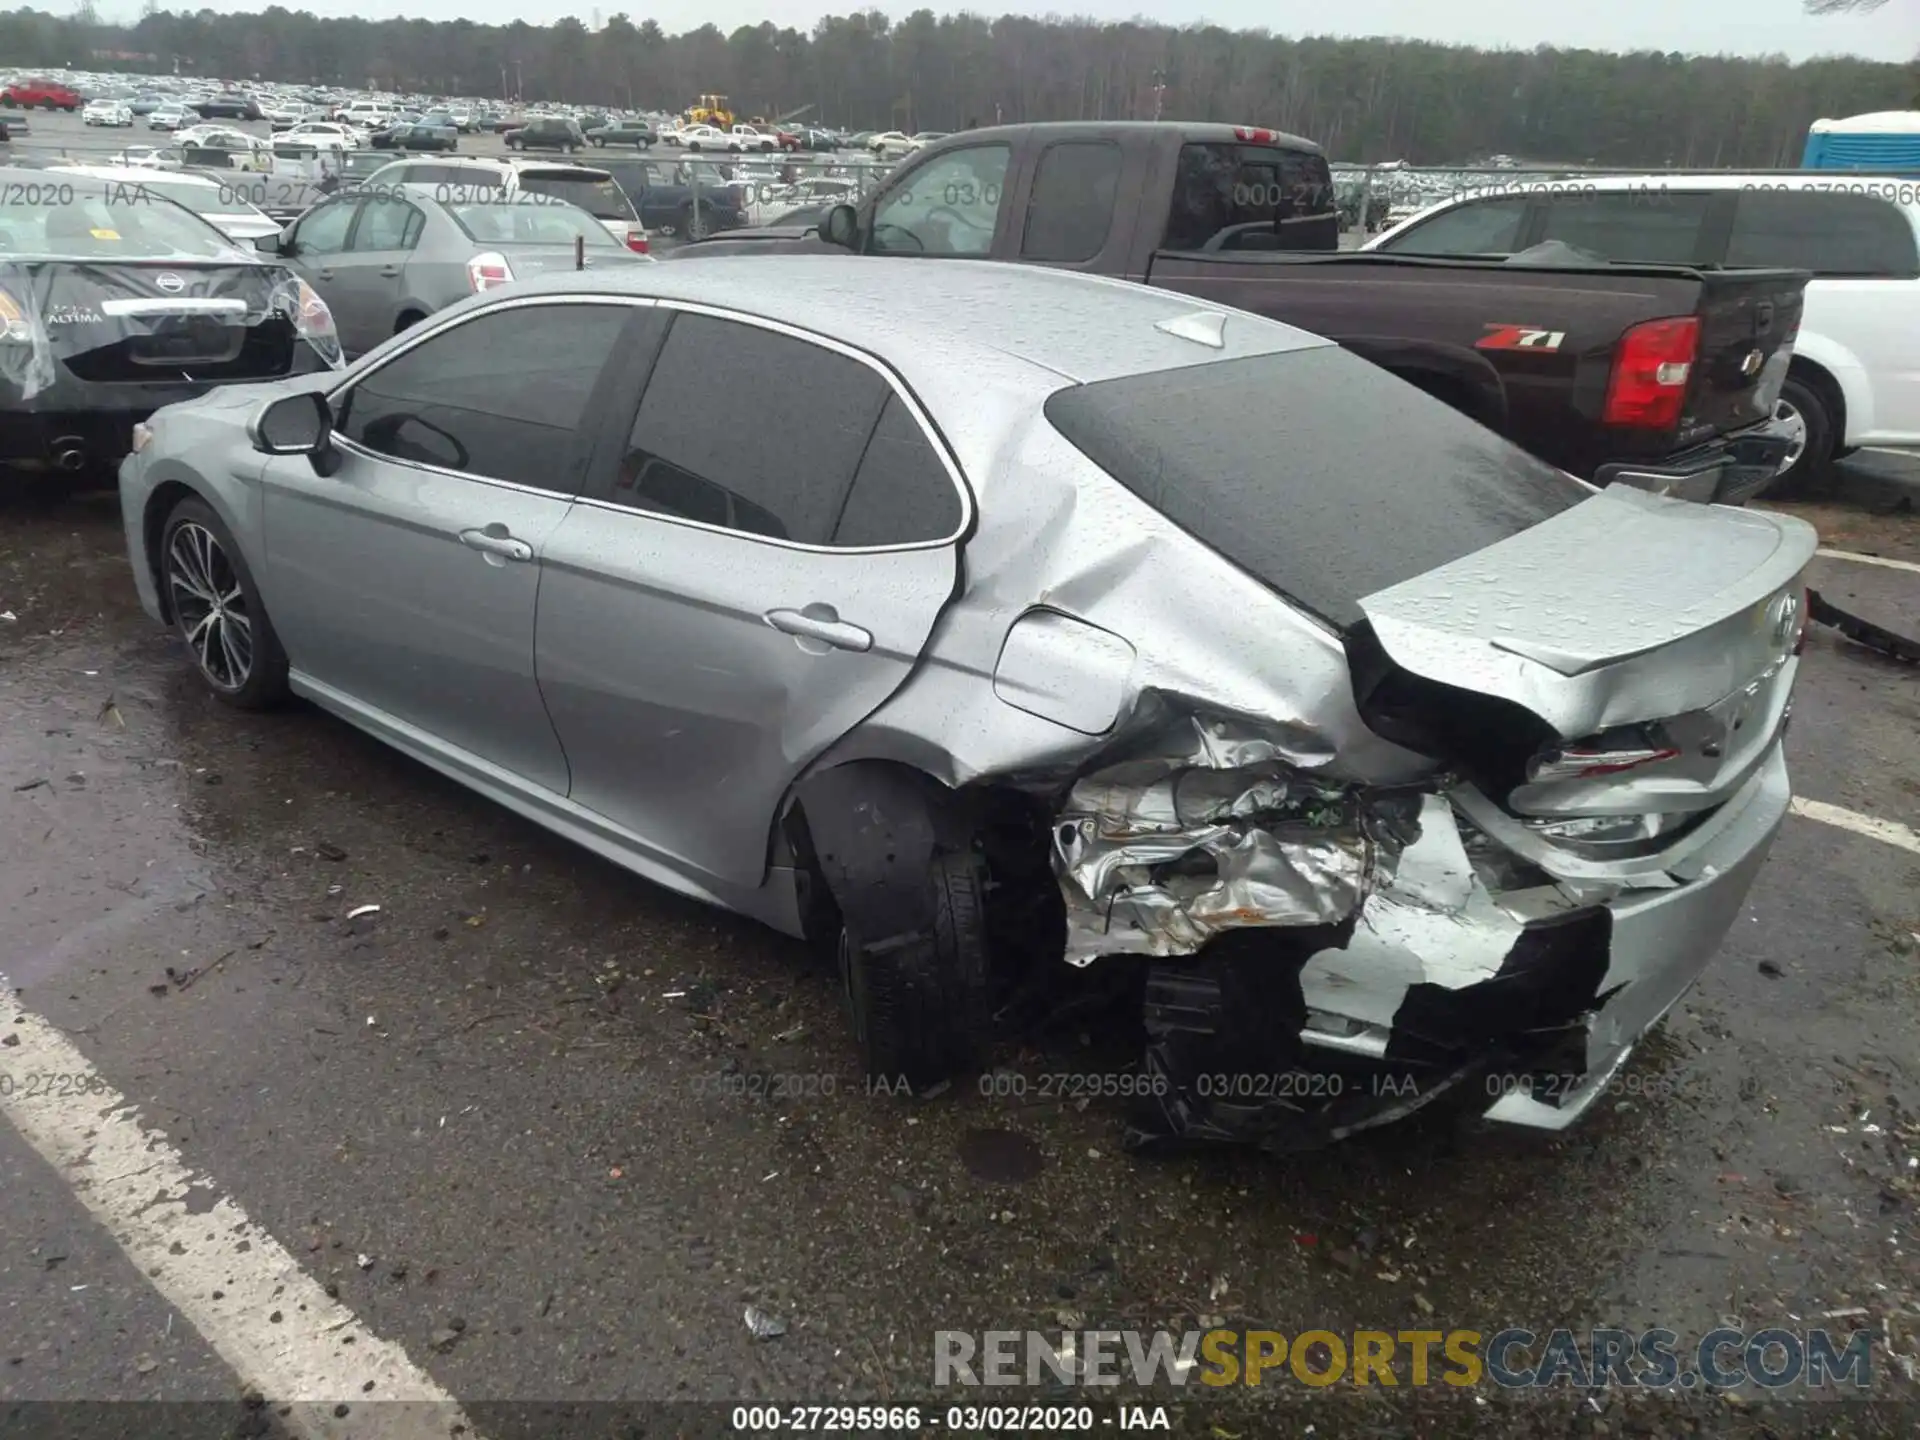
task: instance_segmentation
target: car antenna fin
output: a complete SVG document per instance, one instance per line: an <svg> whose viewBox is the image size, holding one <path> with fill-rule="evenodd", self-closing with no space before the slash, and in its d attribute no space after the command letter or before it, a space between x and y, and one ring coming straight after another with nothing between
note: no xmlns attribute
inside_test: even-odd
<svg viewBox="0 0 1920 1440"><path fill-rule="evenodd" d="M1224 348L1224 327L1227 317L1224 313L1216 311L1198 311L1178 316L1156 323L1155 328L1167 334L1218 349Z"/></svg>

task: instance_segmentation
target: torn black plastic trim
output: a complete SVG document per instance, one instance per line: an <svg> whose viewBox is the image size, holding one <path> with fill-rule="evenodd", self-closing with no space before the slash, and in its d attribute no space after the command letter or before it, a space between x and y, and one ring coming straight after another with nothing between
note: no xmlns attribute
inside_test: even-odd
<svg viewBox="0 0 1920 1440"><path fill-rule="evenodd" d="M1910 664L1920 663L1920 642L1900 635L1863 619L1829 602L1817 591L1809 589L1808 593L1809 615L1813 621L1835 629L1855 643L1902 662Z"/></svg>

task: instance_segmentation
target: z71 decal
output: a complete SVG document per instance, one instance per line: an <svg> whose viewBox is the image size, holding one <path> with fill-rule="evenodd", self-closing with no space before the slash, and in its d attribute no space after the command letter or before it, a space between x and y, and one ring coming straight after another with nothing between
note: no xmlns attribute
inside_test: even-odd
<svg viewBox="0 0 1920 1440"><path fill-rule="evenodd" d="M1565 332L1550 331L1520 325L1490 324L1486 326L1489 333L1476 343L1476 348L1494 350L1526 349L1530 350L1557 351L1565 340Z"/></svg>

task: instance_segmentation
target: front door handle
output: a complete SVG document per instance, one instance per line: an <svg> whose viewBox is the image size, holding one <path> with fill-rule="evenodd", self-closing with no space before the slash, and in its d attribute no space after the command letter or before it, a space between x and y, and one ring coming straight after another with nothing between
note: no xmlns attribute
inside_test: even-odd
<svg viewBox="0 0 1920 1440"><path fill-rule="evenodd" d="M398 277L401 273L401 268L397 266L387 266L382 268L379 272L380 276L389 278Z"/></svg>
<svg viewBox="0 0 1920 1440"><path fill-rule="evenodd" d="M329 280L333 278L333 271L329 268L323 268L316 272L317 278L324 280Z"/></svg>
<svg viewBox="0 0 1920 1440"><path fill-rule="evenodd" d="M532 545L506 534L504 526L495 525L482 529L466 529L459 535L463 544L488 555L519 562L529 562L535 557Z"/></svg>
<svg viewBox="0 0 1920 1440"><path fill-rule="evenodd" d="M766 613L764 617L773 628L802 639L809 639L835 648L864 653L872 648L873 638L870 632L858 626L833 618L827 618L789 609L776 609ZM831 614L830 607L810 607L824 610Z"/></svg>

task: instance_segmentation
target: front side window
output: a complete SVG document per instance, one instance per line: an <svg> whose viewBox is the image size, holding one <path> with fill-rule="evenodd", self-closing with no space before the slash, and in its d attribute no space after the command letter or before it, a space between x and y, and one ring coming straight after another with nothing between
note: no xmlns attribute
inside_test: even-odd
<svg viewBox="0 0 1920 1440"><path fill-rule="evenodd" d="M301 255L322 255L345 251L350 225L359 201L352 199L344 199L319 206L309 213L296 227L293 238Z"/></svg>
<svg viewBox="0 0 1920 1440"><path fill-rule="evenodd" d="M869 250L878 253L941 256L983 256L989 254L1005 197L1005 180L1011 154L1005 145L985 145L948 151L910 172L880 201L874 216Z"/></svg>
<svg viewBox="0 0 1920 1440"><path fill-rule="evenodd" d="M1106 244L1114 216L1122 152L1113 141L1056 143L1042 153L1030 196L1020 254L1023 259L1061 263L1080 263L1094 258Z"/></svg>
<svg viewBox="0 0 1920 1440"><path fill-rule="evenodd" d="M642 399L611 499L620 504L774 539L821 545L830 542L848 491L890 391L878 374L854 359L804 340L762 328L702 315L676 316ZM735 397L755 396L752 423L741 424Z"/></svg>
<svg viewBox="0 0 1920 1440"><path fill-rule="evenodd" d="M1806 269L1817 275L1905 278L1920 276L1914 233L1905 213L1893 204L1874 196L1812 191L1751 191L1740 194L1725 262L1728 266Z"/></svg>
<svg viewBox="0 0 1920 1440"><path fill-rule="evenodd" d="M1515 251L1528 204L1525 197L1503 197L1462 203L1415 226L1379 247L1386 252L1423 256L1508 256Z"/></svg>
<svg viewBox="0 0 1920 1440"><path fill-rule="evenodd" d="M384 457L572 495L580 459L576 439L594 387L632 311L621 305L556 304L512 307L487 314L431 337L368 375L345 395L336 425L345 438Z"/></svg>

